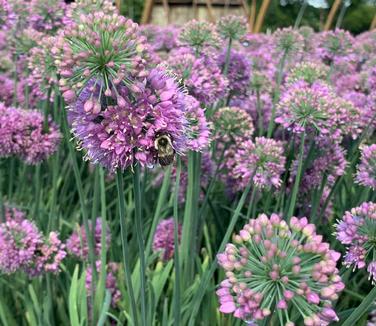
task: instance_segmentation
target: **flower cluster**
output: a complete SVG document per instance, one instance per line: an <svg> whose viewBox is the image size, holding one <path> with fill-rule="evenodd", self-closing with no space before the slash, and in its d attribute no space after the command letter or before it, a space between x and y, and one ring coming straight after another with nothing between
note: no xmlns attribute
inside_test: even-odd
<svg viewBox="0 0 376 326"><path fill-rule="evenodd" d="M228 15L223 17L218 21L217 26L218 33L225 39L238 40L242 38L246 33L247 29L247 21L245 17L232 15Z"/></svg>
<svg viewBox="0 0 376 326"><path fill-rule="evenodd" d="M368 146L363 145L361 148L361 159L359 165L358 163L356 178L355 180L360 184L367 187L371 187L372 189L376 189L376 143Z"/></svg>
<svg viewBox="0 0 376 326"><path fill-rule="evenodd" d="M366 267L370 278L374 284L376 281L376 248L375 244L376 224L376 204L372 202L364 202L359 207L353 208L345 213L341 220L338 220L336 227L336 237L341 243L347 247L347 251L344 260L344 264L348 267L352 266L354 270L357 268L361 269Z"/></svg>
<svg viewBox="0 0 376 326"><path fill-rule="evenodd" d="M156 229L153 240L153 251L160 253L162 261L167 261L174 257L174 252L175 248L174 237L174 220L172 217L167 219L160 221ZM181 225L179 225L178 230L178 236L179 242L181 237Z"/></svg>
<svg viewBox="0 0 376 326"><path fill-rule="evenodd" d="M330 249L329 244L322 241L322 236L315 233L315 225L308 223L308 219L292 217L288 225L277 213L269 216L262 214L255 219L251 219L234 238L234 243L227 244L224 252L218 255L218 262L225 272L226 279L221 282L217 294L219 298L221 313L232 314L236 317L248 321L256 321L265 319L275 309L281 325L328 325L333 321L339 320L331 305L332 301L336 300L344 287L336 267L340 254ZM299 317L290 314L292 306L300 311Z"/></svg>
<svg viewBox="0 0 376 326"><path fill-rule="evenodd" d="M56 151L61 137L56 125L51 121L45 119L39 111L18 109L19 108L6 107L0 102L0 157L18 156L28 164L36 164L46 159Z"/></svg>

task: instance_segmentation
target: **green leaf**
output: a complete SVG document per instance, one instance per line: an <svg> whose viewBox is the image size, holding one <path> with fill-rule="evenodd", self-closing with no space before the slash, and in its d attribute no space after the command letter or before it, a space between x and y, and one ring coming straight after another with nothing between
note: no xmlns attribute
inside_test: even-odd
<svg viewBox="0 0 376 326"><path fill-rule="evenodd" d="M70 321L72 326L80 326L78 311L77 304L77 298L78 278L79 267L80 266L76 265L72 279L71 285L69 293L69 313Z"/></svg>

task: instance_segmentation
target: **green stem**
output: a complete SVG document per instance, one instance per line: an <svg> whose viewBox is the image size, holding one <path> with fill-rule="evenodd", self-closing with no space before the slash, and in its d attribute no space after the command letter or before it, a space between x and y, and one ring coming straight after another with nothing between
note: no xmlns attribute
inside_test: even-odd
<svg viewBox="0 0 376 326"><path fill-rule="evenodd" d="M294 25L294 29L295 29L299 28L301 21L303 17L305 11L308 5L308 1L307 0L303 0L303 2L301 6L297 17Z"/></svg>
<svg viewBox="0 0 376 326"><path fill-rule="evenodd" d="M174 325L179 326L181 313L180 312L180 289L181 285L180 280L180 271L179 250L179 241L178 237L179 223L178 217L179 211L178 213L179 197L180 180L181 168L181 162L180 158L177 158L176 178L174 200L174 256L175 276L174 299Z"/></svg>
<svg viewBox="0 0 376 326"><path fill-rule="evenodd" d="M232 40L230 37L228 40L228 44L226 52L225 63L223 71L223 75L226 76L227 76L229 67L230 59L231 50L232 44Z"/></svg>
<svg viewBox="0 0 376 326"><path fill-rule="evenodd" d="M143 234L142 227L143 229L142 220L142 205L140 185L140 167L138 163L134 167L133 180L133 184L135 207L135 223L139 254L140 263L141 295L141 317L142 325L146 326L146 277L145 272L146 270L145 253Z"/></svg>
<svg viewBox="0 0 376 326"><path fill-rule="evenodd" d="M341 326L350 326L355 325L355 324L368 310L374 303L376 299L376 287L374 287L369 294L365 297L361 303L353 312L344 322Z"/></svg>
<svg viewBox="0 0 376 326"><path fill-rule="evenodd" d="M131 308L131 314L132 320L134 325L138 325L137 310L136 304L132 282L131 273L129 249L128 245L126 225L125 218L125 199L123 187L123 180L122 171L118 168L116 175L116 181L118 194L119 208L119 212L121 235L122 249L124 269L125 273L125 279L128 292L129 300Z"/></svg>
<svg viewBox="0 0 376 326"><path fill-rule="evenodd" d="M294 211L298 192L301 178L302 177L303 163L304 152L305 136L305 132L303 132L300 145L298 163L298 168L292 192L291 197L290 203L287 215L287 219L288 219L293 216Z"/></svg>
<svg viewBox="0 0 376 326"><path fill-rule="evenodd" d="M263 135L264 132L263 127L263 117L261 105L260 95L260 91L258 88L256 91L256 105L258 120L258 133L259 137Z"/></svg>
<svg viewBox="0 0 376 326"><path fill-rule="evenodd" d="M204 296L215 271L218 265L217 259L215 258L211 265L210 269L205 271L200 283L197 288L199 289L194 296L192 300L193 304L192 310L190 314L191 315L188 326L192 326L195 325L195 320L201 305L202 300ZM220 246L217 252L219 253L223 251L233 232L235 226L237 222L252 184L250 183L246 188L243 193L240 199L233 215L230 222Z"/></svg>
<svg viewBox="0 0 376 326"><path fill-rule="evenodd" d="M2 222L6 222L5 215L5 208L3 198L3 180L2 161L0 158L0 221Z"/></svg>

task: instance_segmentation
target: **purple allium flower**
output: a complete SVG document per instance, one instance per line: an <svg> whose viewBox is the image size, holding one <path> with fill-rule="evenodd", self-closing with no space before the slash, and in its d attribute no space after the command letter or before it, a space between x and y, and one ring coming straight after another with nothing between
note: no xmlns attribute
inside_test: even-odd
<svg viewBox="0 0 376 326"><path fill-rule="evenodd" d="M244 188L250 183L251 179L255 186L259 188L270 187L279 188L282 182L281 176L285 169L285 163L286 159L284 155L284 148L283 143L275 140L262 137L257 137L254 142L250 140L239 143L234 156L234 166L230 174L233 179L237 181L237 187L239 190Z"/></svg>
<svg viewBox="0 0 376 326"><path fill-rule="evenodd" d="M372 283L376 283L376 266L375 262L376 252L375 238L376 230L376 204L371 202L364 202L359 207L353 208L349 211L346 211L342 219L337 221L336 228L336 238L347 248L347 252L345 256L344 263L347 267L353 266L354 270L357 268L361 269L366 267L370 275L369 278L372 279Z"/></svg>
<svg viewBox="0 0 376 326"><path fill-rule="evenodd" d="M73 255L82 260L87 260L89 251L88 241L86 233L84 226L80 227L74 231L66 242L66 246L68 253ZM102 221L99 216L96 220L95 228L93 236L94 243L94 247L95 255L100 256L102 248L101 242L102 226ZM111 241L111 236L109 227L107 225L106 232L106 249L108 249L110 245ZM89 220L89 226L90 232L92 229L92 224Z"/></svg>
<svg viewBox="0 0 376 326"><path fill-rule="evenodd" d="M174 241L174 218L168 218L160 221L157 227L154 235L152 248L154 252L160 252L162 261L167 261L173 258L175 246ZM178 230L178 236L179 242L181 237L181 225L179 225Z"/></svg>
<svg viewBox="0 0 376 326"><path fill-rule="evenodd" d="M20 269L28 267L32 263L38 248L43 243L42 235L33 222L26 220L17 221L15 220L8 220L7 222L0 224L0 271L3 273L12 273Z"/></svg>
<svg viewBox="0 0 376 326"><path fill-rule="evenodd" d="M106 14L102 12L97 12L80 16L79 22L73 22L63 30L57 42L55 57L58 63L58 71L61 77L59 83L61 92L68 103L72 103L75 99L87 85L89 81L95 80L100 89L100 94L106 94L112 91L119 85L125 84L129 87L133 85L132 79L136 77L143 78L147 75L145 68L146 63L145 39L139 35L138 25L125 17L115 14Z"/></svg>
<svg viewBox="0 0 376 326"><path fill-rule="evenodd" d="M82 147L86 150L88 159L94 163L100 163L112 172L119 168L123 170L137 162L144 166L154 165L158 160L158 153L154 143L160 135L165 135L171 139L171 144L175 152L179 154L185 151L187 146L187 123L185 115L185 96L176 83L174 79L168 76L163 69L157 67L150 72L145 82L141 84L138 91L134 92L126 86L120 84L105 96L101 93L99 82L91 81L83 90L74 106L69 107L68 118L71 123L73 132L80 142ZM107 99L111 105L105 105Z"/></svg>
<svg viewBox="0 0 376 326"><path fill-rule="evenodd" d="M117 306L122 297L121 292L117 285L118 282L116 276L118 272L119 268L118 263L111 262L106 265L106 279L105 288L110 292L111 296L111 304L114 309ZM92 285L92 268L90 265L86 270L86 278L85 285L88 297L91 297ZM101 266L101 261L96 261L96 268L100 278Z"/></svg>
<svg viewBox="0 0 376 326"><path fill-rule="evenodd" d="M272 313L276 314L283 325L303 325L328 325L333 321L339 321L330 303L336 299L344 287L336 267L340 254L330 249L329 244L321 241L323 236L316 234L314 225L309 223L306 217L299 219L293 216L288 224L276 214L269 216L262 214L255 219L251 219L234 238L234 243L227 244L225 251L217 256L219 264L225 271L226 279L220 283L220 287L216 292L219 298L221 312L234 315L234 317L249 321L261 321ZM294 317L290 313L292 307L297 307L302 314Z"/></svg>
<svg viewBox="0 0 376 326"><path fill-rule="evenodd" d="M207 22L201 21L191 20L183 26L180 32L179 37L179 42L181 46L188 46L193 49L196 54L199 54L206 47L220 47L222 42L220 37L216 31L215 25Z"/></svg>
<svg viewBox="0 0 376 326"><path fill-rule="evenodd" d="M65 13L66 5L63 0L30 0L30 15L29 17L32 28L38 31L43 32L54 33L58 29L64 25L62 21Z"/></svg>
<svg viewBox="0 0 376 326"><path fill-rule="evenodd" d="M179 28L172 26L162 26L154 25L148 24L150 25L140 25L140 33L146 37L148 42L152 47L153 51L169 51L176 47L177 47L177 39L179 32Z"/></svg>
<svg viewBox="0 0 376 326"><path fill-rule="evenodd" d="M213 121L215 132L214 136L216 140L225 143L234 143L238 138L245 139L250 139L254 132L254 127L252 119L250 115L244 110L237 107L222 107L214 114Z"/></svg>
<svg viewBox="0 0 376 326"><path fill-rule="evenodd" d="M251 69L251 65L250 61L244 53L232 49L230 53L228 71L226 76L228 80L228 87L231 95L246 94L247 91L250 85ZM222 53L218 58L220 67L224 68L226 60L226 52L222 52Z"/></svg>
<svg viewBox="0 0 376 326"><path fill-rule="evenodd" d="M288 55L296 54L301 53L304 42L302 35L291 27L287 28L278 29L274 32L273 36L275 40L276 44L276 48L277 52L283 54Z"/></svg>
<svg viewBox="0 0 376 326"><path fill-rule="evenodd" d="M349 102L337 97L329 86L321 81L317 81L310 85L301 80L291 85L283 94L280 101L277 106L276 118L275 121L281 124L287 129L295 133L300 133L304 131L326 137L330 136L333 139L341 140L341 136L347 135L356 137L360 130L359 122L360 114L359 110Z"/></svg>
<svg viewBox="0 0 376 326"><path fill-rule="evenodd" d="M29 276L34 277L39 275L45 272L50 272L55 273L59 272L61 263L66 256L65 246L59 238L57 232L50 232L48 238L44 239L42 243L38 245L32 263L25 269Z"/></svg>
<svg viewBox="0 0 376 326"><path fill-rule="evenodd" d="M167 62L169 66L177 76L179 79L180 77L188 90L190 95L194 96L197 100L208 106L211 105L216 101L223 98L227 95L228 80L222 75L219 67L213 59L204 56L197 58L192 54L188 53L183 55L177 55L171 54Z"/></svg>
<svg viewBox="0 0 376 326"><path fill-rule="evenodd" d="M37 164L51 155L56 151L61 137L56 125L50 120L45 127L45 119L39 111L18 109L13 107L8 108L0 103L0 157L5 157L15 155L19 157L29 164Z"/></svg>
<svg viewBox="0 0 376 326"><path fill-rule="evenodd" d="M186 118L189 125L189 129L187 134L188 138L187 144L187 148L194 151L202 151L209 147L210 139L210 128L209 123L206 118L204 110L200 107L200 103L193 97L188 95L186 98Z"/></svg>
<svg viewBox="0 0 376 326"><path fill-rule="evenodd" d="M305 62L299 63L292 68L288 74L286 78L286 84L292 84L298 81L302 80L311 85L318 80L325 80L327 76L328 72L328 68L324 65L319 63L311 62Z"/></svg>
<svg viewBox="0 0 376 326"><path fill-rule="evenodd" d="M19 223L19 222L23 221L26 217L26 216L25 212L22 211L15 207L13 207L8 204L4 204L5 220L8 221L14 221Z"/></svg>
<svg viewBox="0 0 376 326"><path fill-rule="evenodd" d="M247 21L245 17L236 15L228 15L223 17L218 21L217 26L217 30L220 35L225 39L238 40L244 36L246 34L247 30Z"/></svg>
<svg viewBox="0 0 376 326"><path fill-rule="evenodd" d="M357 172L355 180L358 183L364 186L374 189L376 188L376 143L368 146L364 145L360 147L361 153L361 157L360 162L357 167Z"/></svg>

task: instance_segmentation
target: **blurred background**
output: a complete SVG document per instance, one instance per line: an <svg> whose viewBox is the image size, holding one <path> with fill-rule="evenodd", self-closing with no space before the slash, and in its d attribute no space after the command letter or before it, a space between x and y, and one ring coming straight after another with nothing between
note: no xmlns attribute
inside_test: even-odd
<svg viewBox="0 0 376 326"><path fill-rule="evenodd" d="M293 26L300 15L299 26L309 26L318 31L339 28L343 28L357 34L376 27L376 0L276 0L116 0L117 5L123 14L140 23L149 23L161 25L173 24L180 25L189 20L194 19L214 21L227 14L247 15L248 19L250 32L265 32L272 31L279 27Z"/></svg>

